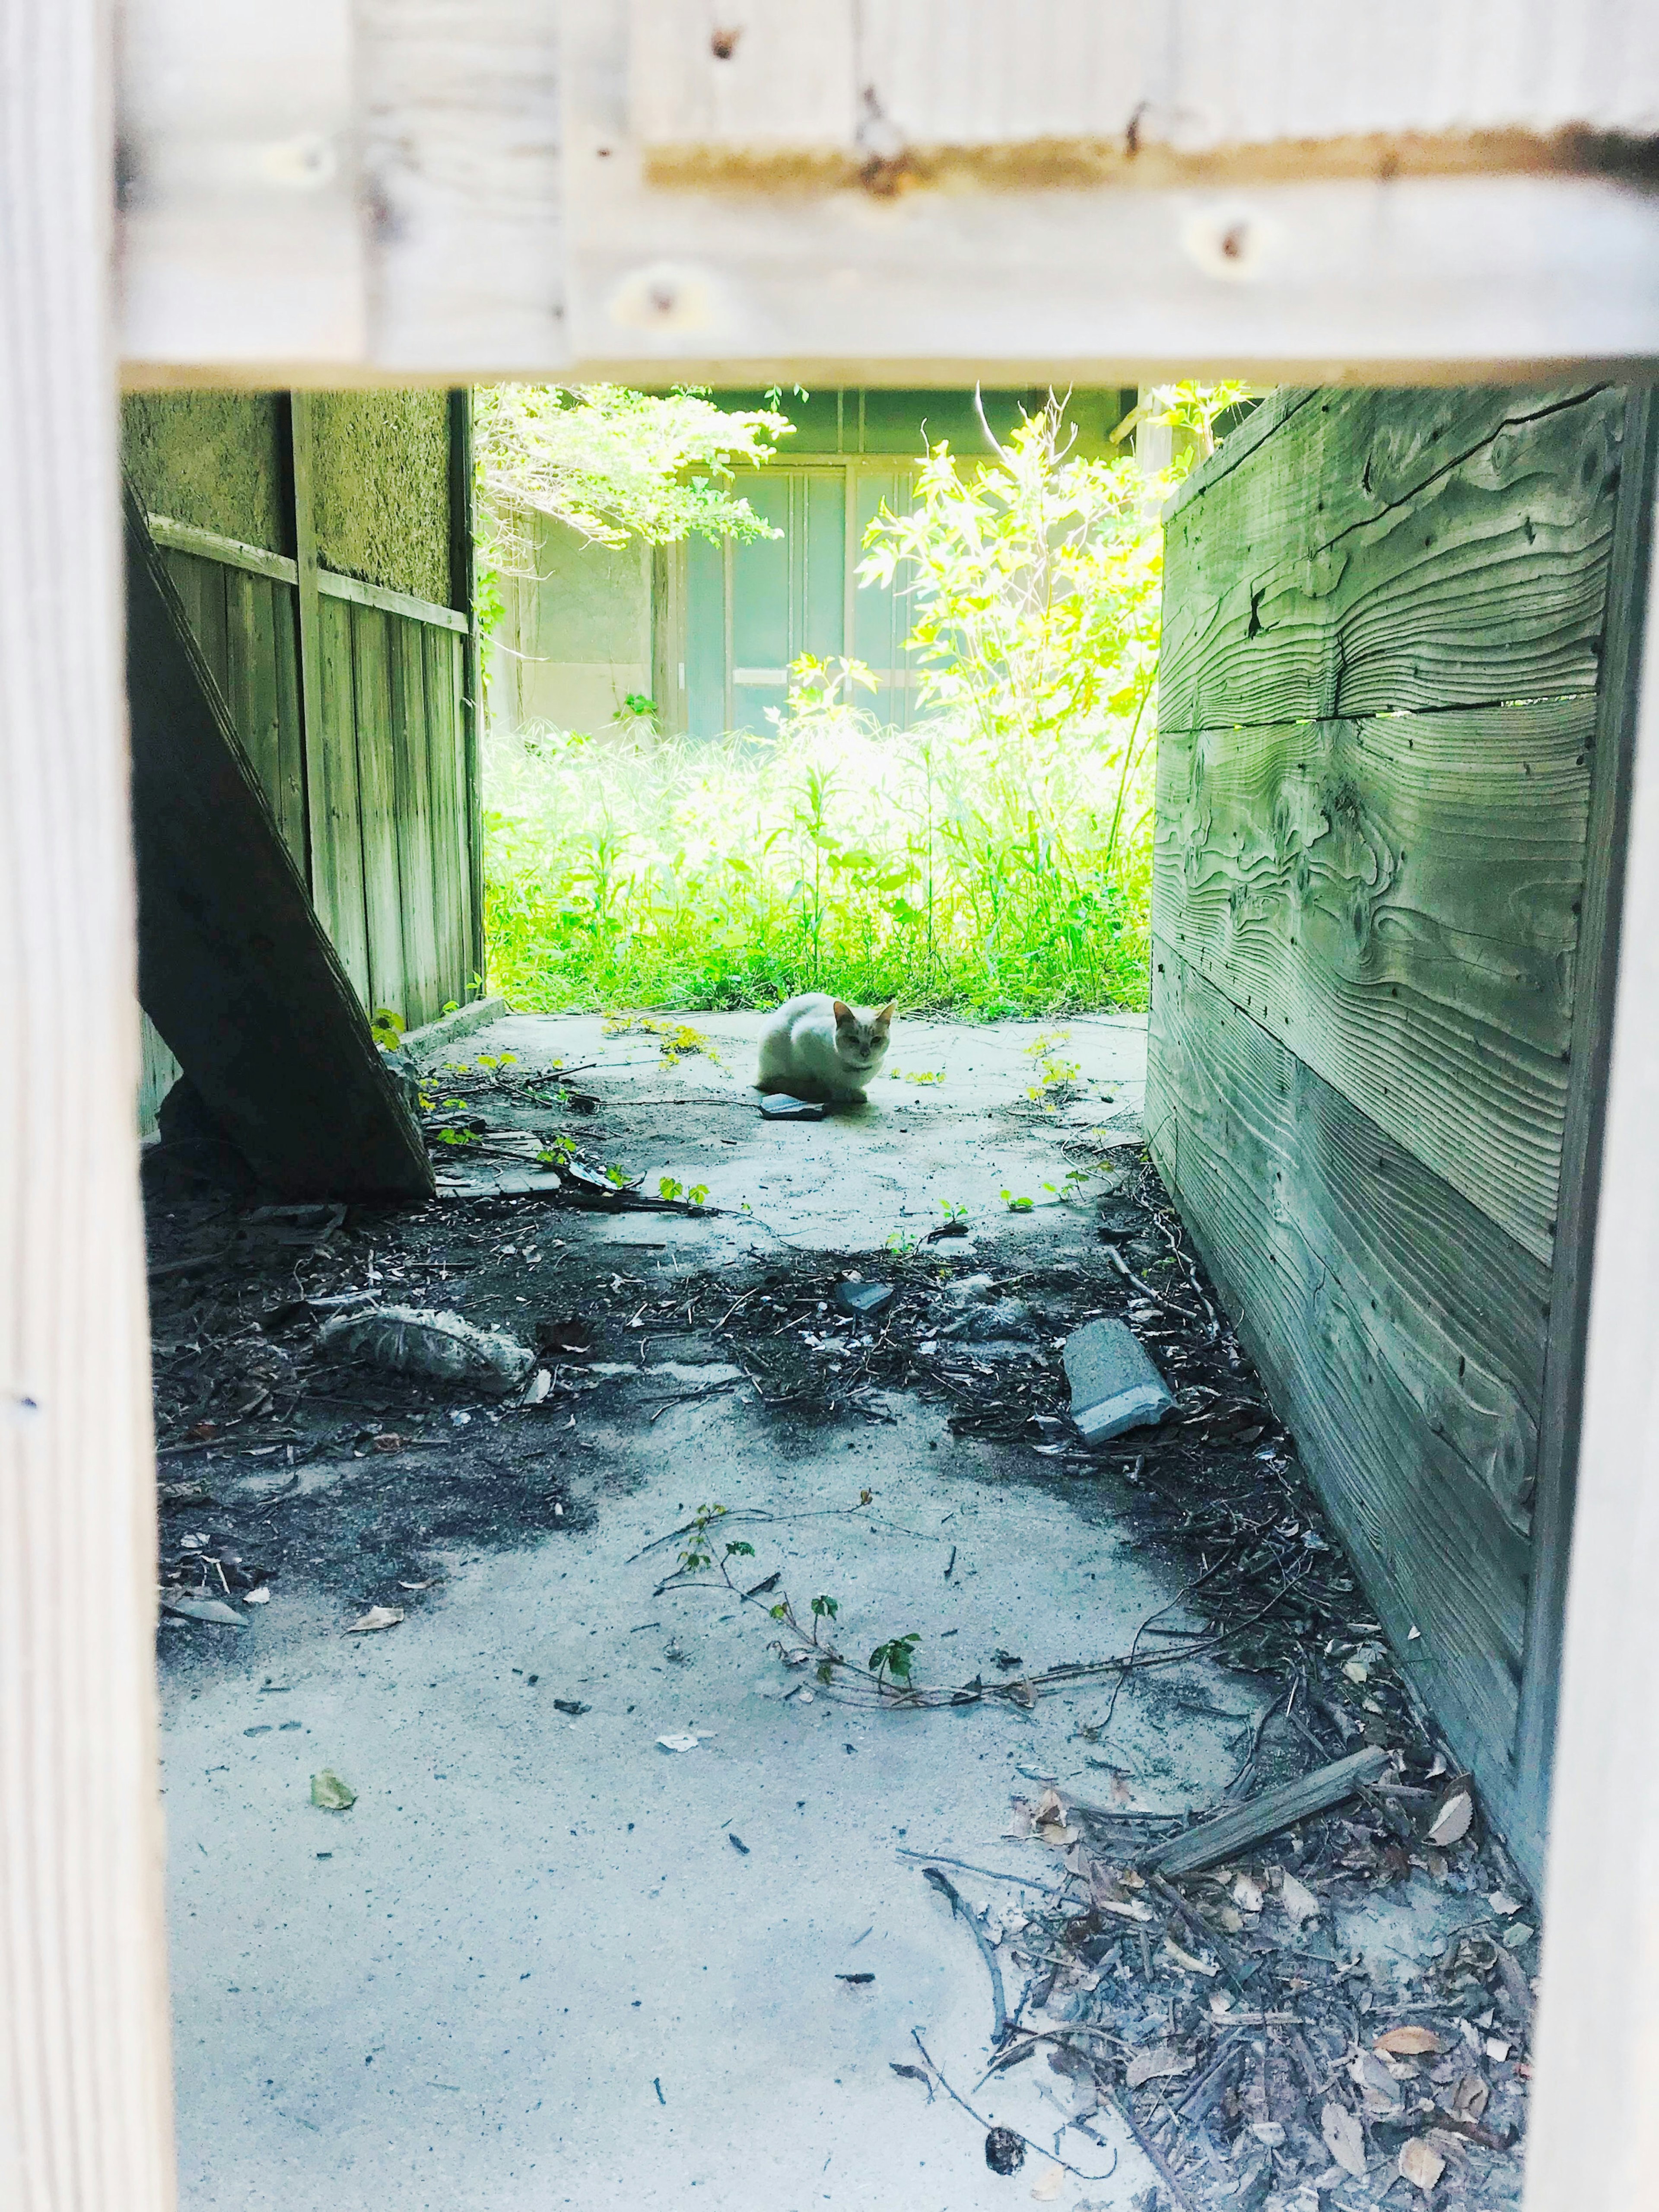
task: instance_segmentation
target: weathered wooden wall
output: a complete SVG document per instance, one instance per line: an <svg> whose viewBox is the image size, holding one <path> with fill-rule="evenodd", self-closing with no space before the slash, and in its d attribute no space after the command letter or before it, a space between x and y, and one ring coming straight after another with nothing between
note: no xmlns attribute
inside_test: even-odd
<svg viewBox="0 0 1659 2212"><path fill-rule="evenodd" d="M472 612L456 549L470 536L470 468L452 466L454 446L465 442L464 396L388 394L284 404L260 395L217 396L205 422L199 394L127 402L124 455L200 647L342 963L368 1008L392 1007L411 1026L467 998L479 969ZM204 441L226 466L223 509L200 459ZM316 586L308 611L301 582L300 544L310 545ZM256 498L274 477L280 498ZM363 498L354 507L350 487L361 476Z"/></svg>
<svg viewBox="0 0 1659 2212"><path fill-rule="evenodd" d="M1385 1627L1528 1866L1540 1865L1550 1743L1532 1717L1549 1706L1559 1643L1559 1577L1540 1571L1534 1529L1564 1545L1575 1437L1559 1409L1577 1388L1589 1085L1604 1018L1600 935L1620 841L1623 761L1608 586L1645 478L1647 400L1589 382L1562 390L1279 393L1185 488L1168 523L1148 1122L1154 1152L1353 1553Z"/></svg>

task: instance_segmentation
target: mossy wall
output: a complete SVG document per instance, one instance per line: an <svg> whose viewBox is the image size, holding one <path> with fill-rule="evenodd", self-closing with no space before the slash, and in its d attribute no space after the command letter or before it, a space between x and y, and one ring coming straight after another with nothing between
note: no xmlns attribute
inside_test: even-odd
<svg viewBox="0 0 1659 2212"><path fill-rule="evenodd" d="M276 393L197 392L130 395L122 404L122 462L149 511L270 550L291 554L284 520L282 402Z"/></svg>
<svg viewBox="0 0 1659 2212"><path fill-rule="evenodd" d="M441 605L450 604L448 395L443 391L341 392L319 396L314 405L313 501L319 558L325 567Z"/></svg>

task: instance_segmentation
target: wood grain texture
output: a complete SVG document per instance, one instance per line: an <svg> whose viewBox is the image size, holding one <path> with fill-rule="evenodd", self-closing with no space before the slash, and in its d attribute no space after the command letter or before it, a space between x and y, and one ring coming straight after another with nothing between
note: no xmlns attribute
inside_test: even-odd
<svg viewBox="0 0 1659 2212"><path fill-rule="evenodd" d="M111 271L113 149L107 10L88 0L6 9L0 100L0 972L5 978L9 1047L0 1067L0 2203L15 2212L168 2212L175 2199L155 1660L155 1494L135 1112L139 1064L127 762L122 699L120 556Z"/></svg>
<svg viewBox="0 0 1659 2212"><path fill-rule="evenodd" d="M1659 2172L1659 2101L1651 2094L1654 2052L1659 2048L1659 1886L1654 1876L1659 1826L1659 1641L1651 1632L1654 1592L1659 1586L1659 610L1650 563L1644 640L1628 656L1639 670L1632 791L1591 1291L1543 1923L1544 1948L1526 2177L1527 2212L1581 2212L1581 2207L1646 2205Z"/></svg>
<svg viewBox="0 0 1659 2212"><path fill-rule="evenodd" d="M1538 1492L1522 1698L1515 1759L1522 1793L1516 1816L1535 1859L1541 1860L1547 1819L1583 1399L1584 1356L1595 1244L1605 1107L1625 884L1644 621L1650 587L1656 484L1659 484L1659 405L1650 387L1631 390L1615 532L1588 837L1588 860L1573 1006L1572 1066L1564 1135L1559 1237L1552 1289L1552 1313L1540 1440Z"/></svg>
<svg viewBox="0 0 1659 2212"><path fill-rule="evenodd" d="M1479 705L1595 690L1625 409L1622 391L1603 387L1583 392L1465 392L1430 399L1413 391L1326 395L1296 410L1254 458L1178 508L1169 530L1159 726L1169 730Z"/></svg>
<svg viewBox="0 0 1659 2212"><path fill-rule="evenodd" d="M334 947L365 1006L372 997L356 737L356 705L351 609L348 602L320 601L318 617L317 721L307 735L313 898Z"/></svg>
<svg viewBox="0 0 1659 2212"><path fill-rule="evenodd" d="M422 1142L371 1037L362 1011L325 933L144 525L142 508L130 496L127 514L127 677L133 753L132 800L140 892L139 986L143 1004L216 1118L264 1181L294 1198L429 1194L433 1185Z"/></svg>
<svg viewBox="0 0 1659 2212"><path fill-rule="evenodd" d="M1158 933L1297 1054L1541 1260L1553 1252L1572 1034L1575 969L1597 709L1595 698L1571 697L1520 707L1161 734L1153 922Z"/></svg>
<svg viewBox="0 0 1659 2212"><path fill-rule="evenodd" d="M1513 1790L1509 1759L1518 1703L1529 1549L1528 1536L1549 1290L1547 1269L1366 1119L1168 947L1155 945L1146 1123L1155 1157L1352 1556L1391 1640L1504 1822Z"/></svg>
<svg viewBox="0 0 1659 2212"><path fill-rule="evenodd" d="M447 634L427 629L421 635L430 740L429 818L441 995L439 1004L466 1002L473 972L476 922L472 891L471 807L462 707L462 652L459 641Z"/></svg>
<svg viewBox="0 0 1659 2212"><path fill-rule="evenodd" d="M353 605L349 611L353 679L352 703L358 775L358 815L371 1006L404 1013L404 916L398 855L400 838L396 813L397 787L390 631L392 619L378 611Z"/></svg>

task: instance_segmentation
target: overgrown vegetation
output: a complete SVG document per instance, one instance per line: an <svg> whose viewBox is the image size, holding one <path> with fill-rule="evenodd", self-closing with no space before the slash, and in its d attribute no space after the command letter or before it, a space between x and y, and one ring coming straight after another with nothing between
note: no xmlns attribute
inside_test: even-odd
<svg viewBox="0 0 1659 2212"><path fill-rule="evenodd" d="M1156 509L1183 468L1149 478L1128 452L1106 460L1076 457L1062 402L1052 399L981 463L935 446L921 463L912 510L872 524L860 575L908 599L920 709L909 731L883 726L862 704L876 684L857 661L801 659L770 732L701 743L659 736L648 714L625 733L496 733L490 743L486 859L491 981L526 1008L765 1006L804 988L994 1017L1145 1004L1161 542ZM1161 398L1195 454L1238 388L1180 386Z"/></svg>

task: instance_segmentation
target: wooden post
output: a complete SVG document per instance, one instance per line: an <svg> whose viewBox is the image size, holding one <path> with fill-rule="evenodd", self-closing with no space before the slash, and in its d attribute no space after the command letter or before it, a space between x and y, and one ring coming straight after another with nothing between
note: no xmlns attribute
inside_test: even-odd
<svg viewBox="0 0 1659 2212"><path fill-rule="evenodd" d="M312 396L296 391L288 395L289 489L291 504L290 520L297 574L297 647L301 731L301 758L306 793L306 878L314 897L317 891L314 854L328 836L327 824L316 822L312 811L321 797L312 768L321 732L321 663L319 562L314 523L314 448Z"/></svg>
<svg viewBox="0 0 1659 2212"><path fill-rule="evenodd" d="M1527 2212L1573 2212L1651 2204L1659 2173L1659 2101L1651 2092L1659 2028L1659 1650L1652 1624L1659 1575L1659 608L1650 573L1638 695L1637 742L1589 1328L1544 1916L1545 1947L1526 2189Z"/></svg>
<svg viewBox="0 0 1659 2212"><path fill-rule="evenodd" d="M8 1010L7 1048L0 1072L0 2200L10 2212L166 2212L174 2201L155 1665L155 1478L135 1115L139 1044L121 665L121 582L112 269L114 193L109 10L98 0L3 9L5 64L0 74L0 961Z"/></svg>
<svg viewBox="0 0 1659 2212"><path fill-rule="evenodd" d="M480 741L483 716L483 674L476 592L476 507L472 448L471 389L461 387L450 393L450 543L451 605L468 618L462 678L463 743L467 808L466 822L471 967L478 980L476 993L482 994L486 965L483 876Z"/></svg>

